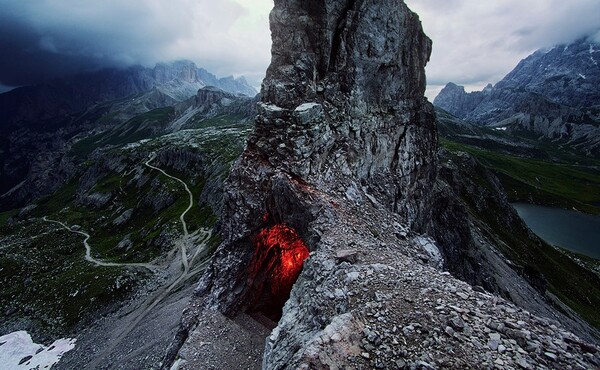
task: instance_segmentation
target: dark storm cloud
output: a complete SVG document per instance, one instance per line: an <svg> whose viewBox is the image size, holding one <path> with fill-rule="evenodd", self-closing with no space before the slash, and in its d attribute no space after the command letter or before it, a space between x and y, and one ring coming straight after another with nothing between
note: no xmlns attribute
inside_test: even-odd
<svg viewBox="0 0 600 370"><path fill-rule="evenodd" d="M95 60L82 55L65 55L45 50L39 46L40 36L26 26L14 19L8 19L0 16L0 55L4 56L0 58L0 84L10 86L26 85L71 73L76 73L111 64L103 60Z"/></svg>
<svg viewBox="0 0 600 370"><path fill-rule="evenodd" d="M26 84L61 75L96 69L105 66L121 66L135 64L151 65L160 61L189 59L219 75L246 75L257 87L270 61L270 33L268 25L268 13L274 3L270 0L0 0L0 86ZM449 81L465 85L470 89L480 89L488 83L496 83L523 58L535 50L570 41L600 29L600 0L406 0L407 4L420 15L425 31L435 41L432 57L427 69L428 81L428 95L430 99Z"/></svg>
<svg viewBox="0 0 600 370"><path fill-rule="evenodd" d="M112 66L125 66L135 64L151 65L157 62L181 59L192 59L202 66L220 75L261 75L268 64L270 39L268 31L267 13L272 4L271 0L149 0L127 1L112 0L94 1L66 0L0 0L0 85L12 86L29 84L56 77ZM255 13L257 8L261 9L261 14Z"/></svg>

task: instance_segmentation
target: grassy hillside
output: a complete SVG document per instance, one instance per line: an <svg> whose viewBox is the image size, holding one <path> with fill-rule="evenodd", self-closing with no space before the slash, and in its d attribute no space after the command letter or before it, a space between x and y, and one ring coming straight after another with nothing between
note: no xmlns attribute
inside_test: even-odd
<svg viewBox="0 0 600 370"><path fill-rule="evenodd" d="M51 195L38 200L25 216L17 217L19 209L0 213L0 243L3 247L0 259L0 284L6 288L0 291L0 311L6 314L0 320L0 327L21 327L24 321L30 333L43 340L48 332L57 335L67 333L95 315L111 310L153 276L146 269L96 266L84 260L83 236L75 234L43 221L44 216L71 226L77 225L92 236L89 240L93 257L109 262L124 263L162 263L182 234L180 215L189 206L189 197L180 183L144 165L151 153L156 153L156 158L152 163L173 176L184 179L194 196L194 205L185 217L190 233L214 225L216 217L211 207L218 203L218 188L229 170L231 163L243 150L248 128L244 123L227 129L210 127L171 134L125 146L100 148L102 152L91 156L79 166L78 176ZM140 128L137 123L149 122L151 116L159 120L171 114L163 109L129 122L129 126L120 126L102 136L110 142L95 137L86 143L94 147L127 142L134 139L127 128ZM108 197L109 201L97 203L88 201L96 196ZM212 252L210 248L197 258L204 259ZM129 212L122 222L116 220ZM210 245L217 243L214 236Z"/></svg>
<svg viewBox="0 0 600 370"><path fill-rule="evenodd" d="M442 146L452 152L463 151L475 156L482 164L491 170L498 176L506 190L511 201L515 202L519 201L565 208L570 209L574 208L580 211L593 214L600 214L600 170L599 166L560 163L556 163L539 159L531 159L498 152L441 138L440 142Z"/></svg>
<svg viewBox="0 0 600 370"><path fill-rule="evenodd" d="M443 163L449 163L460 168L459 180L451 184L468 210L471 220L476 226L476 230L484 235L484 239L496 241L492 244L509 260L517 271L541 291L545 291L556 297L595 327L600 329L600 275L597 270L597 265L590 259L553 247L539 238L534 237L515 212L511 211L490 179L482 163L487 161L486 166L494 169L506 176L521 176L526 180L544 175L549 182L566 186L570 184L569 180L560 181L563 172L555 174L551 171L554 167L547 167L534 161L527 160L522 162L517 158L513 158L468 147L454 143L444 141L443 145L451 151L443 153ZM467 151L479 156L479 162L466 160L467 156L456 154L460 151ZM577 172L565 172L572 175L582 175ZM470 257L468 253L460 258ZM584 181L591 181L587 176ZM571 193L563 192L566 196ZM552 186L547 187L552 190Z"/></svg>
<svg viewBox="0 0 600 370"><path fill-rule="evenodd" d="M152 138L158 136L159 134L174 117L175 112L173 107L166 107L164 108L159 108L137 116L113 129L103 133L83 139L73 145L72 152L77 157L84 158L98 148L108 145L122 145L135 142L144 139Z"/></svg>

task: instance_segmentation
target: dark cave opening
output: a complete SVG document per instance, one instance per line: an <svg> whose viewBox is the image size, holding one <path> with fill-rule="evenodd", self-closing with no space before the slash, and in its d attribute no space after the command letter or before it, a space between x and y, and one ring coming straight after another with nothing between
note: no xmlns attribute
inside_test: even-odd
<svg viewBox="0 0 600 370"><path fill-rule="evenodd" d="M309 256L309 249L295 229L284 223L280 223L261 229L254 239L254 255L249 268L249 275L253 292L249 311L258 312L276 322L281 318L283 306L290 296L291 289L299 276L304 262Z"/></svg>

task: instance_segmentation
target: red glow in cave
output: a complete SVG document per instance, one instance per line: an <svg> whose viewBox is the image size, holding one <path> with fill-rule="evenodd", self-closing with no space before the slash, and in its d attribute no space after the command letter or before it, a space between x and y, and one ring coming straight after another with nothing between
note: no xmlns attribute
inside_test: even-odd
<svg viewBox="0 0 600 370"><path fill-rule="evenodd" d="M251 276L255 277L266 273L266 288L268 285L273 301L282 305L288 298L292 287L300 273L304 262L309 257L309 249L294 229L284 224L279 224L274 226L261 230L254 240L255 248L255 254L250 268Z"/></svg>

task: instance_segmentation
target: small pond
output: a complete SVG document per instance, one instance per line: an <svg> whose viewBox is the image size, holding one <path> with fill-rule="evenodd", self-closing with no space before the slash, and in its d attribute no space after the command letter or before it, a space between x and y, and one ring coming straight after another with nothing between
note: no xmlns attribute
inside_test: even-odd
<svg viewBox="0 0 600 370"><path fill-rule="evenodd" d="M513 206L528 226L538 235L549 243L554 245L598 259L600 259L600 216L589 215L578 212L556 208L520 203L514 203Z"/></svg>

